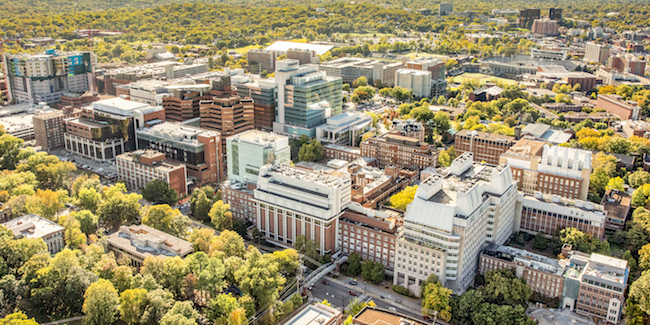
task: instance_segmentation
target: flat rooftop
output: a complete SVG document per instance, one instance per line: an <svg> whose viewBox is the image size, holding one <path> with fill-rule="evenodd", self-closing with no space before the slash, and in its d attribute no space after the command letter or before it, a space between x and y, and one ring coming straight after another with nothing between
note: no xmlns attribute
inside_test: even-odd
<svg viewBox="0 0 650 325"><path fill-rule="evenodd" d="M601 203L608 214L608 217L614 219L625 220L631 208L631 204L632 196L627 193L618 191L608 190L603 198Z"/></svg>
<svg viewBox="0 0 650 325"><path fill-rule="evenodd" d="M570 208L580 209L586 212L600 213L606 215L607 213L605 209L602 205L584 201L571 199L555 195L547 194L543 194L538 192L540 197L536 197L535 195L524 194L524 199L531 201L553 204ZM558 202L554 202L553 199L554 197L559 199Z"/></svg>
<svg viewBox="0 0 650 325"><path fill-rule="evenodd" d="M292 49L307 50L311 50L315 51L317 55L322 55L328 51L329 51L336 46L330 45L319 44L309 43L304 43L285 41L277 41L264 49L266 50L271 50L281 52L285 52L288 50Z"/></svg>
<svg viewBox="0 0 650 325"><path fill-rule="evenodd" d="M395 312L375 307L370 307L366 306L353 318L366 324L375 325L404 325L403 320L408 321L412 325L426 325L428 324L411 317Z"/></svg>
<svg viewBox="0 0 650 325"><path fill-rule="evenodd" d="M329 149L342 151L347 152L351 154L359 155L362 153L361 152L360 148L335 144L329 144L324 146L325 148L329 148Z"/></svg>
<svg viewBox="0 0 650 325"><path fill-rule="evenodd" d="M324 185L331 188L338 188L350 181L349 177L338 177L331 175L325 174L319 171L316 171L279 164L271 167L270 171L277 174L300 180L311 182L317 184Z"/></svg>
<svg viewBox="0 0 650 325"><path fill-rule="evenodd" d="M196 137L200 135L207 137L211 137L218 136L220 132L190 126L177 123L168 122L164 122L153 126L145 128L141 128L137 130L137 134L146 134L161 138L165 138L185 142L197 142Z"/></svg>
<svg viewBox="0 0 650 325"><path fill-rule="evenodd" d="M138 150L121 154L117 156L117 158L142 164L143 163L139 162L138 156L150 159L165 157L165 154L159 151L147 149L145 150ZM158 170L165 172L170 172L179 169L183 168L184 164L175 161L167 160L163 159L162 161L157 161L154 165L150 165Z"/></svg>
<svg viewBox="0 0 650 325"><path fill-rule="evenodd" d="M301 311L288 321L283 324L286 325L317 325L328 324L335 318L340 316L341 312L331 307L325 305L319 304L315 304L304 307Z"/></svg>
<svg viewBox="0 0 650 325"><path fill-rule="evenodd" d="M510 262L514 261L523 263L529 267L540 271L560 276L564 274L567 264L567 260L559 260L532 253L528 251L507 246L499 245L491 243L484 249L483 253L498 258L491 253L503 253L501 254L494 254L506 257Z"/></svg>
<svg viewBox="0 0 650 325"><path fill-rule="evenodd" d="M512 156L517 157L528 158L541 157L543 152L543 147L546 141L541 140L532 138L524 137L518 141L503 154L504 155Z"/></svg>
<svg viewBox="0 0 650 325"><path fill-rule="evenodd" d="M237 139L250 142L262 144L272 143L278 141L288 139L288 137L275 133L271 132L267 132L256 130L250 130L245 132L234 135L231 137L233 140Z"/></svg>
<svg viewBox="0 0 650 325"><path fill-rule="evenodd" d="M41 238L64 230L63 227L47 219L41 217L35 214L28 214L11 220L2 224L10 230L11 230L16 238Z"/></svg>
<svg viewBox="0 0 650 325"><path fill-rule="evenodd" d="M121 226L120 230L108 236L108 243L115 247L137 256L144 258L151 256L185 256L193 251L193 244L187 241L145 225L134 225L130 226Z"/></svg>

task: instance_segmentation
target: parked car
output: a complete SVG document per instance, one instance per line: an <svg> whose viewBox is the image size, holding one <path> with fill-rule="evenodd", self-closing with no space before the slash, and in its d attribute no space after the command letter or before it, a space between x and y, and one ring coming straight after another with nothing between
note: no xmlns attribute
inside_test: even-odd
<svg viewBox="0 0 650 325"><path fill-rule="evenodd" d="M320 282L323 283L321 284L328 285L328 281L324 280Z"/></svg>
<svg viewBox="0 0 650 325"><path fill-rule="evenodd" d="M359 284L355 281L350 281L349 284L352 285L356 285Z"/></svg>
<svg viewBox="0 0 650 325"><path fill-rule="evenodd" d="M429 321L431 320L429 316L428 315L424 315L422 316L424 320Z"/></svg>
<svg viewBox="0 0 650 325"><path fill-rule="evenodd" d="M356 296L357 294L353 291L348 291L348 294L352 296Z"/></svg>

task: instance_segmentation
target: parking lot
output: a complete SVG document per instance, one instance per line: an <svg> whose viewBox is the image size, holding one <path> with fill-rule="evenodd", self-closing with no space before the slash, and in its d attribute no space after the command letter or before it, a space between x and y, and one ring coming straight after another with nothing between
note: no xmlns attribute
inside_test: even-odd
<svg viewBox="0 0 650 325"><path fill-rule="evenodd" d="M589 319L576 314L567 309L561 310L552 310L548 309L531 307L527 310L526 314L531 317L538 321L539 324L544 325L595 325L595 322Z"/></svg>
<svg viewBox="0 0 650 325"><path fill-rule="evenodd" d="M55 149L50 152L50 154L54 155L63 161L69 161L75 164L78 169L83 170L94 173L108 180L113 180L117 179L117 169L114 162L107 162L103 163L79 156L68 152L62 149Z"/></svg>

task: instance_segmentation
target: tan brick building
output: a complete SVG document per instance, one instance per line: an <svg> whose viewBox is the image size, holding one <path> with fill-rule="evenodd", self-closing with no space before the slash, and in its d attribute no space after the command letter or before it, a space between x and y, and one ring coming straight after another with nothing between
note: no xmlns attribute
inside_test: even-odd
<svg viewBox="0 0 650 325"><path fill-rule="evenodd" d="M50 150L65 147L65 132L64 119L81 116L81 110L74 110L68 109L45 114L34 115L33 120L36 144L46 150Z"/></svg>
<svg viewBox="0 0 650 325"><path fill-rule="evenodd" d="M361 143L360 147L362 156L377 159L378 165L381 169L392 164L398 167L408 167L415 166L420 169L428 167L437 167L438 163L438 153L435 147L422 142L417 139L407 137L392 133L383 136L371 138Z"/></svg>
<svg viewBox="0 0 650 325"><path fill-rule="evenodd" d="M460 155L465 152L471 152L474 156L474 160L478 162L485 161L486 164L498 165L501 154L507 151L517 141L514 137L483 132L465 130L465 129L455 134L455 144L454 144L457 154Z"/></svg>
<svg viewBox="0 0 650 325"><path fill-rule="evenodd" d="M201 127L212 130L216 130L220 132L223 138L225 138L254 128L254 111L253 100L250 98L244 98L235 95L228 97L214 97L210 100L202 101L200 104ZM225 140L222 143L223 148L222 153L226 153L225 144Z"/></svg>
<svg viewBox="0 0 650 325"><path fill-rule="evenodd" d="M133 189L142 189L151 181L155 179L160 179L166 181L172 189L176 190L179 196L188 195L187 174L185 165L174 161L167 161L164 153L152 150L138 150L136 151L121 154L116 157L116 162L118 174L118 178L122 180Z"/></svg>

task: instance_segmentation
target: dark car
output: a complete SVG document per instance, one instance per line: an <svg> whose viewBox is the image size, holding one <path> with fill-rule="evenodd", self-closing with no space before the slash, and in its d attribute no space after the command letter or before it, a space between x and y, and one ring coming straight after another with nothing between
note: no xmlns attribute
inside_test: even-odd
<svg viewBox="0 0 650 325"><path fill-rule="evenodd" d="M430 321L430 317L426 315L423 315L423 319L428 320L426 321Z"/></svg>
<svg viewBox="0 0 650 325"><path fill-rule="evenodd" d="M321 284L328 285L328 281L324 280L320 282L323 283Z"/></svg>
<svg viewBox="0 0 650 325"><path fill-rule="evenodd" d="M356 293L352 291L348 291L348 294L352 296L356 296L357 294Z"/></svg>
<svg viewBox="0 0 650 325"><path fill-rule="evenodd" d="M359 284L355 281L350 281L349 284L352 285L356 285Z"/></svg>

